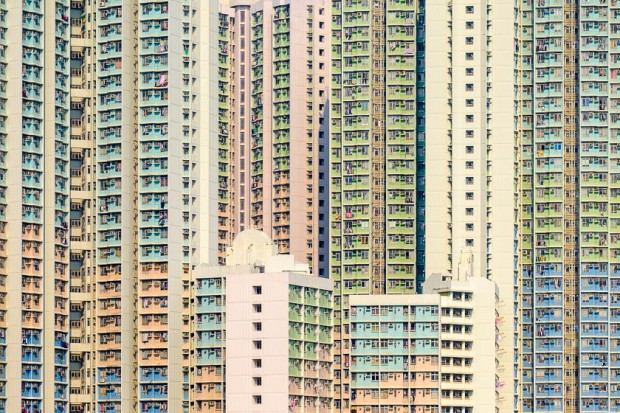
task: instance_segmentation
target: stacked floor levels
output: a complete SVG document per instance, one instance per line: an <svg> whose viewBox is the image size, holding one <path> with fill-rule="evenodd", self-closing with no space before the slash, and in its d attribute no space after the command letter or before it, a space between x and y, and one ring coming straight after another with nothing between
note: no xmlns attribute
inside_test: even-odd
<svg viewBox="0 0 620 413"><path fill-rule="evenodd" d="M319 0L276 1L272 0L232 0L221 5L218 20L218 71L217 76L218 134L218 244L220 263L225 263L226 248L240 231L247 229L263 230L273 238L282 254L292 254L307 261L315 273L327 276L325 259L327 232L321 223L326 215L327 205L326 189L327 177L328 125L326 121L328 96L329 32L329 9Z"/></svg>
<svg viewBox="0 0 620 413"><path fill-rule="evenodd" d="M191 10L189 1L135 1L105 0L98 3L96 18L96 78L97 82L96 165L96 273L97 281L95 297L97 310L96 353L96 410L102 412L138 411L151 413L187 411L189 402L189 317L182 311L189 306L190 216L190 176L193 132L190 128L191 75L190 54Z"/></svg>
<svg viewBox="0 0 620 413"><path fill-rule="evenodd" d="M516 124L519 129L520 170L519 301L521 317L519 371L521 401L518 407L523 411L568 412L611 412L620 409L620 290L620 175L619 171L620 117L619 81L620 41L620 5L617 1L593 0L579 2L555 0L518 1L518 41L516 53L518 95Z"/></svg>
<svg viewBox="0 0 620 413"><path fill-rule="evenodd" d="M0 412L67 412L69 407L69 213L70 60L69 0L44 1L38 0L2 0L0 4L0 347Z"/></svg>
<svg viewBox="0 0 620 413"><path fill-rule="evenodd" d="M424 283L424 294L395 296L377 295L358 295L350 297L350 339L347 343L352 353L343 361L351 369L351 412L358 413L378 411L428 413L495 413L501 404L499 392L506 384L499 379L497 367L499 351L498 342L498 291L494 283L480 277L456 277L434 274Z"/></svg>
<svg viewBox="0 0 620 413"><path fill-rule="evenodd" d="M349 315L349 297L356 294L393 294L414 293L421 289L424 257L422 253L424 204L423 151L424 110L423 98L424 47L421 41L424 33L423 2L408 0L332 0L331 4L332 24L331 86L330 97L330 238L329 273L334 281L335 309L335 374L336 408L348 411L352 402L350 388L350 368L346 363L350 350L343 345L349 337L345 328Z"/></svg>
<svg viewBox="0 0 620 413"><path fill-rule="evenodd" d="M201 266L194 277L196 295L193 308L195 373L192 378L195 390L194 403L195 412L216 412L225 410L229 412L305 412L328 413L333 411L333 314L332 281L309 275L307 265L296 263L292 255L277 255L277 246L263 233L253 230L246 230L237 236L226 257L228 265L223 267Z"/></svg>

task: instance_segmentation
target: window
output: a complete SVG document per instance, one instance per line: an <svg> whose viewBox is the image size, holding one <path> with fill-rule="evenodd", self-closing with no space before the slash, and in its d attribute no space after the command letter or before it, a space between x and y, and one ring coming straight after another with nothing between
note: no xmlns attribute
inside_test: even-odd
<svg viewBox="0 0 620 413"><path fill-rule="evenodd" d="M466 59L467 61L471 61L474 60L474 53L469 52L467 53L466 54Z"/></svg>
<svg viewBox="0 0 620 413"><path fill-rule="evenodd" d="M473 154L474 152L474 146L466 146L466 153L469 154Z"/></svg>
<svg viewBox="0 0 620 413"><path fill-rule="evenodd" d="M473 138L474 136L474 131L472 130L467 130L466 133L466 137L469 138Z"/></svg>
<svg viewBox="0 0 620 413"><path fill-rule="evenodd" d="M262 323L260 322L255 322L253 323L254 331L262 331Z"/></svg>
<svg viewBox="0 0 620 413"><path fill-rule="evenodd" d="M474 74L474 69L472 68L466 68L466 76L473 76Z"/></svg>
<svg viewBox="0 0 620 413"><path fill-rule="evenodd" d="M466 223L466 231L473 231L474 229L474 224L472 223Z"/></svg>
<svg viewBox="0 0 620 413"><path fill-rule="evenodd" d="M473 185L474 183L474 178L472 177L466 177L466 184L469 185Z"/></svg>
<svg viewBox="0 0 620 413"><path fill-rule="evenodd" d="M262 286L253 286L253 288L254 294L259 295L263 294L262 293Z"/></svg>
<svg viewBox="0 0 620 413"><path fill-rule="evenodd" d="M469 216L473 216L474 214L474 209L472 208L466 208L466 215Z"/></svg>
<svg viewBox="0 0 620 413"><path fill-rule="evenodd" d="M466 6L466 13L469 14L473 14L474 12L474 6L473 6L469 5L471 6Z"/></svg>
<svg viewBox="0 0 620 413"><path fill-rule="evenodd" d="M466 161L466 165L465 163L466 169L473 169L474 167L474 162L472 161Z"/></svg>
<svg viewBox="0 0 620 413"><path fill-rule="evenodd" d="M466 115L466 122L469 123L473 123L474 121L474 115Z"/></svg>
<svg viewBox="0 0 620 413"><path fill-rule="evenodd" d="M471 92L475 91L474 90L474 85L472 84L466 84L466 91Z"/></svg>
<svg viewBox="0 0 620 413"><path fill-rule="evenodd" d="M254 349L260 349L258 350L262 349L262 341L260 340L254 340L253 343Z"/></svg>
<svg viewBox="0 0 620 413"><path fill-rule="evenodd" d="M466 45L473 45L474 41L474 38L472 37L466 37Z"/></svg>
<svg viewBox="0 0 620 413"><path fill-rule="evenodd" d="M474 245L474 243L473 239L466 239L466 246L471 247L475 246Z"/></svg>
<svg viewBox="0 0 620 413"><path fill-rule="evenodd" d="M466 192L466 200L474 200L474 193L472 192Z"/></svg>
<svg viewBox="0 0 620 413"><path fill-rule="evenodd" d="M253 309L255 313L262 313L262 305L260 304L253 304Z"/></svg>
<svg viewBox="0 0 620 413"><path fill-rule="evenodd" d="M466 22L466 29L469 30L473 29L474 27L474 23L473 21L470 21Z"/></svg>
<svg viewBox="0 0 620 413"><path fill-rule="evenodd" d="M474 105L474 100L472 99L466 99L466 106L469 107L473 107Z"/></svg>
<svg viewBox="0 0 620 413"><path fill-rule="evenodd" d="M253 381L255 386L262 386L262 378L260 377L253 377Z"/></svg>
<svg viewBox="0 0 620 413"><path fill-rule="evenodd" d="M262 396L260 395L253 395L254 403L259 405L262 404Z"/></svg>
<svg viewBox="0 0 620 413"><path fill-rule="evenodd" d="M253 359L253 363L254 367L259 368L263 367L262 366L262 359Z"/></svg>

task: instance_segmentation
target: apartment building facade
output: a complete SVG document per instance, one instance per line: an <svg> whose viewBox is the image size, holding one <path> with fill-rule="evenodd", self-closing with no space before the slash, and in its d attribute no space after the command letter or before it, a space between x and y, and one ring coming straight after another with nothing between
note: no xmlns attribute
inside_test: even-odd
<svg viewBox="0 0 620 413"><path fill-rule="evenodd" d="M16 2L0 1L0 272L0 411L49 412L67 411L69 399L69 189L70 83L70 55L69 0L48 2L29 0Z"/></svg>
<svg viewBox="0 0 620 413"><path fill-rule="evenodd" d="M328 138L329 41L329 9L323 0L284 1L262 0L220 2L218 20L218 72L217 76L218 124L218 245L220 263L225 264L226 249L238 233L246 229L265 230L278 245L280 253L303 257L318 274L327 277L325 260L327 234L323 232L321 223L326 220L327 197L323 195L327 181L327 165L323 159L329 145Z"/></svg>
<svg viewBox="0 0 620 413"><path fill-rule="evenodd" d="M517 231L517 154L514 119L515 74L514 63L514 3L510 0L489 2L472 0L440 1L428 2L426 9L426 148L426 273L458 274L471 267L474 276L487 278L495 282L499 289L502 347L507 350L500 355L502 389L499 410L508 412L515 409L515 347L518 322L516 308L517 293L515 264L517 255L515 235Z"/></svg>
<svg viewBox="0 0 620 413"><path fill-rule="evenodd" d="M94 45L95 21L86 17L94 15L94 4L72 0L70 13L71 35L71 102L70 119L71 123L70 168L70 335L70 411L82 412L94 409L91 389L95 384L92 374L87 373L96 368L95 345L96 339L96 307L94 297L96 277L95 240L97 205L95 199L96 154L95 145L95 60Z"/></svg>
<svg viewBox="0 0 620 413"><path fill-rule="evenodd" d="M197 98L190 85L195 81L191 51L196 45L190 37L196 23L190 2L128 2L106 1L96 8L96 102L97 106L96 141L96 186L97 220L96 245L97 285L95 297L97 307L96 404L99 411L138 410L148 412L180 412L189 409L190 388L189 275L192 255L190 225L196 223L195 204L190 192L201 172L192 158L198 136L190 121L197 116L198 107L190 104Z"/></svg>
<svg viewBox="0 0 620 413"><path fill-rule="evenodd" d="M311 276L308 264L297 262L292 255L278 255L279 246L262 231L246 230L239 234L227 250L227 266L201 266L194 275L195 295L193 311L195 341L193 351L195 363L194 386L194 412L228 411L233 412L331 412L333 408L333 307L332 282L324 278Z"/></svg>
<svg viewBox="0 0 620 413"><path fill-rule="evenodd" d="M71 394L71 412L120 411L167 412L188 410L190 389L189 292L189 270L192 262L209 259L208 237L204 237L204 249L196 247L203 228L210 227L194 207L210 194L197 185L198 177L208 178L208 169L198 164L195 142L200 141L202 130L190 129L190 119L198 124L209 117L209 100L189 86L205 81L196 67L198 43L208 44L213 38L198 23L216 15L209 4L191 9L188 1L164 2L72 1L70 14L72 94L71 109ZM207 144L202 155L209 157ZM196 230L190 233L190 221Z"/></svg>
<svg viewBox="0 0 620 413"><path fill-rule="evenodd" d="M188 1L6 1L0 3L0 210L0 356L0 411L142 411L154 413L223 407L224 389L222 318L208 311L201 322L191 325L191 299L205 294L224 305L216 280L192 291L190 272L199 262L226 263L226 249L236 235L249 228L268 230L280 251L308 261L313 273L334 279L334 408L345 411L375 406L359 395L369 388L351 362L357 357L351 323L366 322L352 315L356 295L391 296L421 292L424 273L460 273L464 265L477 277L489 277L499 288L499 363L497 401L500 411L617 411L618 356L616 170L617 21L620 11L616 1L481 1L341 0L192 2ZM213 350L195 347L191 329L203 328ZM204 388L201 408L194 393L199 384ZM205 369L202 378L192 371L193 362ZM520 352L514 363L513 342Z"/></svg>
<svg viewBox="0 0 620 413"><path fill-rule="evenodd" d="M500 391L505 385L498 376L499 355L502 351L499 346L499 296L497 287L492 281L464 273L457 276L433 274L424 283L423 294L411 295L356 295L350 297L350 340L351 356L344 363L351 363L351 412L391 411L396 413L451 412L469 413L501 411Z"/></svg>
<svg viewBox="0 0 620 413"><path fill-rule="evenodd" d="M346 361L351 351L343 345L350 337L347 325L349 317L349 297L358 294L412 294L421 289L423 268L424 200L424 102L424 44L424 3L410 0L339 0L331 2L332 34L330 129L330 241L329 272L334 282L335 310L335 408L348 412L352 404L351 371Z"/></svg>
<svg viewBox="0 0 620 413"><path fill-rule="evenodd" d="M518 2L516 66L518 88L516 122L520 147L519 214L519 273L521 326L519 351L520 409L524 411L572 412L583 411L603 412L616 411L620 405L617 389L620 372L620 348L618 300L618 206L617 141L618 135L617 62L620 57L618 34L620 9L617 1L545 1L529 2Z"/></svg>

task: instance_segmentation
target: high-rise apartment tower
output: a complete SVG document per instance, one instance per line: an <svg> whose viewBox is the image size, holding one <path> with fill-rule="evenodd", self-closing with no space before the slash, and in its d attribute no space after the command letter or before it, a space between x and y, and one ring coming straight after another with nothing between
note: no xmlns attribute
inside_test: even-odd
<svg viewBox="0 0 620 413"><path fill-rule="evenodd" d="M2 0L0 4L0 347L0 412L68 412L69 390L69 212L70 56L69 0L47 1L35 0L13 1Z"/></svg>
<svg viewBox="0 0 620 413"><path fill-rule="evenodd" d="M329 10L322 1L312 0L279 1L267 0L232 0L220 6L218 21L218 71L217 76L218 134L218 244L220 263L224 263L226 249L237 234L245 229L265 230L278 246L280 253L291 254L307 261L317 274L326 276L327 231L321 223L327 219L327 177L328 125L326 118L328 112L329 66Z"/></svg>
<svg viewBox="0 0 620 413"><path fill-rule="evenodd" d="M564 1L517 1L518 10L516 56L518 94L516 120L519 142L519 285L520 343L519 372L521 401L518 407L523 411L570 412L611 412L620 409L618 386L620 378L620 250L620 182L618 146L620 127L619 119L620 5L616 0Z"/></svg>
<svg viewBox="0 0 620 413"><path fill-rule="evenodd" d="M426 243L426 273L462 274L465 269L471 269L473 276L487 278L495 282L499 291L499 313L502 321L498 324L502 352L498 356L500 382L498 404L499 411L506 412L514 410L515 376L515 320L516 202L516 158L514 116L514 6L511 0L489 2L476 0L436 0L428 3L426 9L426 137Z"/></svg>
<svg viewBox="0 0 620 413"><path fill-rule="evenodd" d="M95 143L95 57L94 33L96 21L88 16L93 17L96 3L83 1L71 1L70 19L71 35L71 102L70 189L71 193L70 216L70 360L70 410L79 413L94 409L94 401L91 390L95 383L93 375L88 373L96 368L95 346L96 338L96 305L95 301L96 281L95 239L97 206L95 199L96 154Z"/></svg>
<svg viewBox="0 0 620 413"><path fill-rule="evenodd" d="M330 129L330 275L334 281L335 311L335 408L349 411L351 397L348 338L348 296L354 294L393 294L414 293L420 289L423 270L423 198L424 120L423 113L424 47L422 41L424 32L423 3L413 0L335 0L331 2L332 46Z"/></svg>

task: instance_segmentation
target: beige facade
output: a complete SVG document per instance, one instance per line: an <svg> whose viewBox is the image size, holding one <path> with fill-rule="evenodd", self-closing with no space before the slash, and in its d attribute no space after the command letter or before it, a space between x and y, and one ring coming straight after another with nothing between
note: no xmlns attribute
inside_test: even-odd
<svg viewBox="0 0 620 413"><path fill-rule="evenodd" d="M500 326L502 354L499 358L502 367L501 378L502 382L500 412L513 409L514 365L515 236L516 232L514 96L514 6L512 1L494 1L492 5L477 0L439 1L426 3L426 124L426 274L447 273L456 274L466 271L476 277L487 277L497 284L500 294L500 315L504 321Z"/></svg>
<svg viewBox="0 0 620 413"><path fill-rule="evenodd" d="M95 9L94 3L90 3L85 2L72 2L71 23L71 156L70 164L71 178L71 218L70 225L71 257L71 292L70 296L71 316L71 336L70 353L72 362L70 374L70 409L76 412L86 412L94 409L92 394L89 390L96 383L90 371L96 367L95 347L96 337L95 320L96 310L93 292L95 288L95 231L96 215L95 188L95 124L93 120L95 116L95 47L93 34L95 27L94 21L85 17L94 15Z"/></svg>
<svg viewBox="0 0 620 413"><path fill-rule="evenodd" d="M502 351L499 347L498 308L498 289L492 281L479 277L432 274L424 283L422 295L358 295L350 297L350 339L347 343L351 350L350 366L351 372L351 412L360 413L382 409L397 413L451 412L468 413L496 413L502 404L500 393L505 384L499 377L498 360Z"/></svg>
<svg viewBox="0 0 620 413"><path fill-rule="evenodd" d="M70 52L69 1L54 2L14 1L0 1L0 308L0 412L67 411L69 398L69 283L70 279L69 262L69 170Z"/></svg>
<svg viewBox="0 0 620 413"><path fill-rule="evenodd" d="M71 22L71 239L71 411L92 412L138 411L155 413L188 411L190 402L189 275L191 265L215 260L215 215L197 205L212 205L215 185L203 185L211 176L209 156L217 156L209 145L198 145L215 122L213 114L215 100L209 92L209 81L215 78L212 64L199 64L203 58L210 62L209 45L215 40L207 23L218 15L209 1L191 8L189 2L126 2L108 0L96 2L73 1L66 20Z"/></svg>

